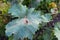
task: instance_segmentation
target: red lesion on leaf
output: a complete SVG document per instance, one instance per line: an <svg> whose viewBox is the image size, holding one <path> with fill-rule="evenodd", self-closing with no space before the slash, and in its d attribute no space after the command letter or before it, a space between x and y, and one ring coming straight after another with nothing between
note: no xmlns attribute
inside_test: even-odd
<svg viewBox="0 0 60 40"><path fill-rule="evenodd" d="M26 16L24 18L24 23L27 24L28 24L29 21L28 20Z"/></svg>
<svg viewBox="0 0 60 40"><path fill-rule="evenodd" d="M28 20L26 20L26 23L28 23Z"/></svg>

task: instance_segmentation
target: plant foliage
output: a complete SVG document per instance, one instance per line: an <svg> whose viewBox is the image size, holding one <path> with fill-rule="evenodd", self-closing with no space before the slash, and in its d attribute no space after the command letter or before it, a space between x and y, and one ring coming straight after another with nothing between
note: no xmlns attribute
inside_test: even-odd
<svg viewBox="0 0 60 40"><path fill-rule="evenodd" d="M9 9L9 13L12 13L10 14L14 16L12 17L18 17L18 19L16 19L10 22L6 25L6 31L5 31L7 36L11 36L13 33L14 39L14 40L18 40L19 38L23 39L27 37L32 40L33 36L35 33L35 31L39 30L39 26L38 28L40 22L41 24L42 22L46 23L50 21L51 21L52 17L51 14L49 14L41 15L41 12L39 11L34 10L34 8L32 8L28 9L27 7L20 4L18 5L19 4L15 4ZM22 15L23 15L23 16L22 17ZM47 16L48 16L48 17L47 18ZM18 35L17 36L17 34L18 34Z"/></svg>
<svg viewBox="0 0 60 40"><path fill-rule="evenodd" d="M59 6L58 3L59 5L59 0L0 0L0 40L60 40L60 33L59 35L60 31L60 14L58 14L58 10L59 11L57 7ZM51 10L52 8L52 12Z"/></svg>

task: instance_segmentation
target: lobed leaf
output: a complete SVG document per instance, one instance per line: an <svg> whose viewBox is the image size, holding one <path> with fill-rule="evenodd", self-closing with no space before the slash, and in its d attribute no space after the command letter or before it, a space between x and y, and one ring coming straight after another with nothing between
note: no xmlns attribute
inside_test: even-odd
<svg viewBox="0 0 60 40"><path fill-rule="evenodd" d="M28 9L27 7L20 4L21 5L17 4L19 5L15 4L14 4L9 11L9 13L10 13L15 17L19 17L19 18L10 22L6 25L6 31L5 31L7 36L11 36L13 33L14 39L14 40L18 40L20 38L23 40L23 39L28 37L28 38L32 40L33 36L38 29L39 31L39 23L43 23L41 22L45 23L46 21L46 23L50 21L51 21L51 15L49 14L41 15L41 11L37 11L33 9L35 8L32 8ZM43 16L43 17L42 18L42 16Z"/></svg>

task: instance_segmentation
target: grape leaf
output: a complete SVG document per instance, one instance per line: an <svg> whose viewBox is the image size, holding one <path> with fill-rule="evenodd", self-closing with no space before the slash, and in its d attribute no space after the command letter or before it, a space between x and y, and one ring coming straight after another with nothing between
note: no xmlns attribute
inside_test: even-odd
<svg viewBox="0 0 60 40"><path fill-rule="evenodd" d="M59 40L60 40L60 22L57 22L55 25L54 29L54 33L58 39Z"/></svg>
<svg viewBox="0 0 60 40"><path fill-rule="evenodd" d="M14 6L9 11L12 15L16 17L22 17L22 18L19 18L8 23L6 26L6 31L5 30L7 36L11 36L13 34L14 37L14 40L18 40L20 37L22 40L27 37L32 40L33 36L35 34L35 31L39 30L39 23L41 23L45 21L45 22L47 22L47 20L46 19L48 19L48 21L51 21L51 15L50 14L45 14L45 15L43 15L44 16L44 18L41 16L41 11L36 11L36 10L34 10L34 8L30 8L29 10L27 7L20 4L20 5L16 5L15 3ZM44 21L41 20L44 20ZM49 19L48 18L49 18ZM45 20L46 20L46 21Z"/></svg>
<svg viewBox="0 0 60 40"><path fill-rule="evenodd" d="M32 13L34 11L34 8L29 9L27 13L30 13L26 15L32 14L32 15L30 15L31 17L35 19L36 21L35 22L33 22L34 20L32 21L32 19L31 20L29 16L27 16L27 19L28 19L28 24L25 24L24 20L25 20L25 18L22 18L22 19L16 19L16 20L14 20L6 25L6 34L7 36L11 36L12 34L14 34L14 39L17 39L17 37L23 39L24 37L28 37L29 39L32 39L33 38L33 36L35 34L35 31L37 31L38 30L39 23L36 23L36 21L40 22L38 20L36 20L36 18L39 18L37 17L38 16L37 14L39 13L36 12L36 14L35 13ZM36 18L34 18L34 17L36 17ZM15 33L15 32L17 32ZM39 14L40 14L40 13ZM35 15L35 16L34 15ZM36 16L37 15L37 16ZM33 16L33 17L32 16ZM18 35L17 35L18 34Z"/></svg>

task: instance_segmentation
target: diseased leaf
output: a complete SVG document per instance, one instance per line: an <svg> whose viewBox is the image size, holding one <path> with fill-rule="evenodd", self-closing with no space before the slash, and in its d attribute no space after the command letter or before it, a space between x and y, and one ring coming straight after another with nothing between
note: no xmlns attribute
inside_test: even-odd
<svg viewBox="0 0 60 40"><path fill-rule="evenodd" d="M32 8L28 9L27 7L20 4L21 5L14 4L10 10L9 9L9 13L10 13L15 17L19 17L19 18L10 22L6 25L6 31L5 31L7 36L11 36L13 33L14 40L18 40L20 38L23 40L23 39L28 37L30 40L32 40L33 36L38 29L39 31L39 23L45 22L43 23L47 22L46 23L50 21L51 21L51 15L49 14L41 15L41 11L37 11L33 9L35 8ZM43 17L42 18L42 16L43 16ZM49 18L49 19L48 20L48 18ZM47 20L46 21L46 19L47 19Z"/></svg>
<svg viewBox="0 0 60 40"><path fill-rule="evenodd" d="M19 20L21 19L16 19L18 20L14 20L6 25L6 35L11 36L13 34L14 34L14 38L17 37L15 38L19 38L23 39L25 37L29 37L27 38L32 39L34 33L35 35L35 31L38 29L38 25L36 25L36 24L32 22L30 24L30 20L28 24L26 24L24 23L24 19Z"/></svg>

